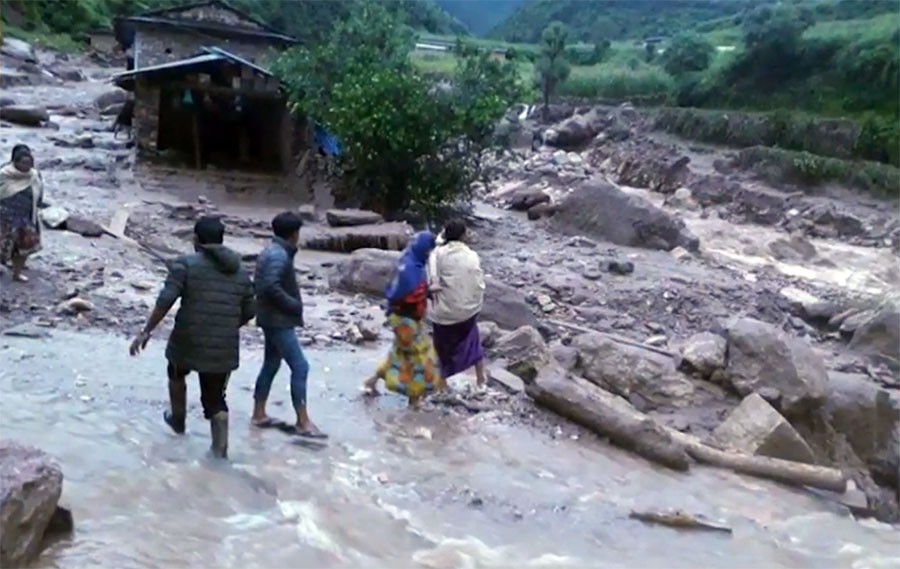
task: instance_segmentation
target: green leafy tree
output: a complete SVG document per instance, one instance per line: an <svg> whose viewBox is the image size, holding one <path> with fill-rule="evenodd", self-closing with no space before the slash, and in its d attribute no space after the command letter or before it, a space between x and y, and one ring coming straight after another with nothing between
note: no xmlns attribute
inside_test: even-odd
<svg viewBox="0 0 900 569"><path fill-rule="evenodd" d="M359 204L391 215L414 207L430 215L445 205L468 197L468 188L480 173L480 155L494 143L492 128L516 95L515 70L511 63L491 61L487 53L459 44L460 63L450 85L439 85L417 74L409 62L412 33L379 3L365 3L360 11L336 27L328 42L315 48L298 47L283 54L273 68L288 84L294 109L324 124L340 138L345 152L343 159L344 183Z"/></svg>
<svg viewBox="0 0 900 569"><path fill-rule="evenodd" d="M543 111L545 120L549 113L549 105L550 99L557 89L559 85L567 79L571 71L571 67L565 57L565 52L568 35L566 27L561 22L552 22L544 31L541 38L541 54L536 63L536 76L542 96L544 107Z"/></svg>
<svg viewBox="0 0 900 569"><path fill-rule="evenodd" d="M762 5L749 12L743 19L744 51L731 68L730 73L732 81L744 81L756 83L768 88L781 83L791 76L801 61L802 35L811 23L808 11L798 10L795 6L777 5Z"/></svg>
<svg viewBox="0 0 900 569"><path fill-rule="evenodd" d="M662 55L660 59L665 70L673 76L678 76L703 71L708 68L715 53L715 48L706 40L695 34L683 34L674 38L669 46Z"/></svg>

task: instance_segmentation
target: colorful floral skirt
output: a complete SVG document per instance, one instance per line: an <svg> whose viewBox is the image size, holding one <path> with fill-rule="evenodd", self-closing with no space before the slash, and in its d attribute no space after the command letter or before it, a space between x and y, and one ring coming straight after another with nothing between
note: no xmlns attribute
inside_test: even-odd
<svg viewBox="0 0 900 569"><path fill-rule="evenodd" d="M0 263L5 265L15 258L27 257L41 249L40 223L35 223L33 214L34 202L32 190L28 189L15 194L0 201Z"/></svg>
<svg viewBox="0 0 900 569"><path fill-rule="evenodd" d="M378 376L384 380L387 389L416 399L442 387L443 382L433 344L423 321L392 314L388 318L388 322L394 333L394 340L387 358L377 371Z"/></svg>

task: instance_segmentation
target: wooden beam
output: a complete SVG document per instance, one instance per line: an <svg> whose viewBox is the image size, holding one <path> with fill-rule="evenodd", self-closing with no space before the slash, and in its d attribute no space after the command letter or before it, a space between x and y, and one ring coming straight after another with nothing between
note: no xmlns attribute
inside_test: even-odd
<svg viewBox="0 0 900 569"><path fill-rule="evenodd" d="M212 85L203 85L195 83L181 82L164 82L159 85L168 88L184 90L185 89L212 94L231 96L235 96L239 95L248 99L258 98L256 99L284 100L286 103L286 99L279 91L271 92L248 88L235 88Z"/></svg>

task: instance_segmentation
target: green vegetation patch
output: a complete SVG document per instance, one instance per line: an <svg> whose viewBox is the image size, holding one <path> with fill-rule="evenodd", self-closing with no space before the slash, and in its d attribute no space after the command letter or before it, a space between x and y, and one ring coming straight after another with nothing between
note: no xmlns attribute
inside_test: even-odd
<svg viewBox="0 0 900 569"><path fill-rule="evenodd" d="M820 156L806 152L800 152L760 146L754 146L740 151L737 160L740 167L751 170L771 182L786 182L812 187L831 182L836 182L883 197L900 197L900 169L890 165L874 162L845 160Z"/></svg>

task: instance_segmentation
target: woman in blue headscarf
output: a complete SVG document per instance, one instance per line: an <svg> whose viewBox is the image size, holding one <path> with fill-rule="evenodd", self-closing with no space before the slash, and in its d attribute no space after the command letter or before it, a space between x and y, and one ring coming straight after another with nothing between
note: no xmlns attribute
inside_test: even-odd
<svg viewBox="0 0 900 569"><path fill-rule="evenodd" d="M381 378L389 390L405 395L409 398L410 406L415 406L423 396L436 389L442 389L444 385L434 348L426 329L425 318L428 294L428 282L426 268L429 256L436 245L435 236L429 232L421 232L414 236L400 258L394 276L385 293L388 303L388 322L394 333L394 340L387 358L372 377L363 384L363 392L368 395L378 395L377 382Z"/></svg>

